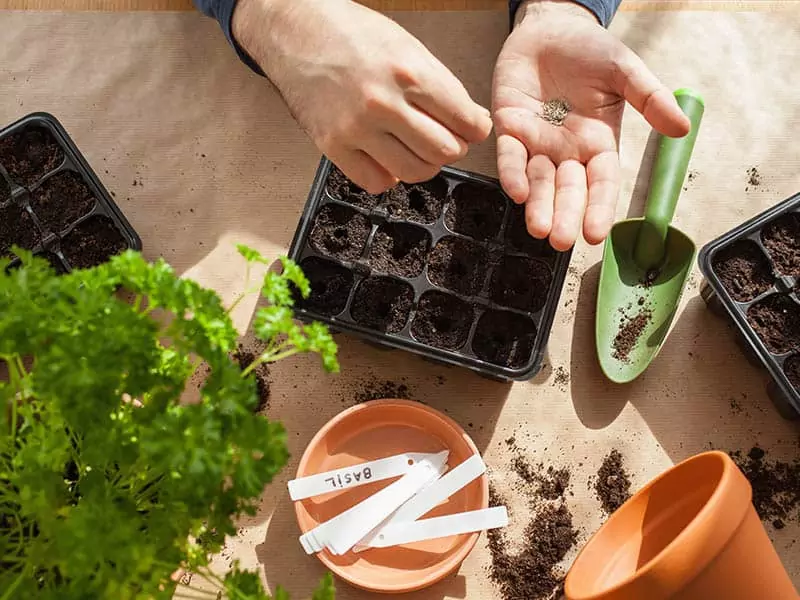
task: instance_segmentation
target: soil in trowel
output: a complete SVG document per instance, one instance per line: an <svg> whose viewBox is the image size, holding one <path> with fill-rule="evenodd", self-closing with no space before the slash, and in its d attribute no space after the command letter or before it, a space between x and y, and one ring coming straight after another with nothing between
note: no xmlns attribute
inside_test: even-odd
<svg viewBox="0 0 800 600"><path fill-rule="evenodd" d="M640 308L634 316L630 317L624 315L621 317L619 330L613 341L612 346L613 349L612 356L616 359L623 362L628 362L630 354L638 342L645 329L652 319L652 311L641 300L637 303Z"/></svg>
<svg viewBox="0 0 800 600"><path fill-rule="evenodd" d="M631 496L630 490L631 484L629 476L624 466L623 458L619 450L613 449L605 458L597 474L595 485L595 491L605 513L610 515L623 505Z"/></svg>
<svg viewBox="0 0 800 600"><path fill-rule="evenodd" d="M573 517L565 501L570 475L567 469L546 468L541 464L533 465L520 453L515 441L510 438L506 442L514 453L510 467L520 478L519 490L525 494L530 503L532 518L525 528L522 537L522 542L515 551L511 549L512 545L503 529L489 530L487 534L492 560L489 574L504 600L547 600L560 598L563 591L564 574L559 567L567 554L576 544L578 532L573 525ZM508 505L494 487L490 485L490 506Z"/></svg>

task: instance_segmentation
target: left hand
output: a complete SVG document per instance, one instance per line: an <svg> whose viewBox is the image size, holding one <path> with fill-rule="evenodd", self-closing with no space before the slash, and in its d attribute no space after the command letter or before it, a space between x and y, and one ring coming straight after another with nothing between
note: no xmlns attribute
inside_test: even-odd
<svg viewBox="0 0 800 600"><path fill-rule="evenodd" d="M584 238L591 244L602 243L612 227L620 184L620 170L618 150L622 116L626 100L658 131L670 137L681 137L689 133L690 123L676 102L671 91L661 83L636 54L599 24L591 12L567 0L529 0L519 8L515 28L506 41L496 64L493 86L493 113L497 136L498 173L504 189L517 204L526 203L526 224L531 235L540 239L549 237L552 247L561 251L571 249L582 229ZM542 117L545 102L564 100L571 108L561 124L554 124Z"/></svg>

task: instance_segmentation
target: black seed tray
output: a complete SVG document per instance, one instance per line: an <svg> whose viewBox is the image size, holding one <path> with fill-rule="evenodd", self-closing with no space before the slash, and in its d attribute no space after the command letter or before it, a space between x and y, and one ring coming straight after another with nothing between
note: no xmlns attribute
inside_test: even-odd
<svg viewBox="0 0 800 600"><path fill-rule="evenodd" d="M15 243L48 259L59 273L67 273L80 266L93 266L126 249L142 250L141 240L59 121L50 114L37 111L0 130L0 257L14 258L9 247ZM13 268L21 263L15 258L8 268Z"/></svg>
<svg viewBox="0 0 800 600"><path fill-rule="evenodd" d="M526 234L523 208L510 201L496 180L447 166L431 181L418 184L401 184L379 196L371 196L347 180L325 156L319 166L288 255L302 266L313 287L308 300L297 299L296 315L304 321L320 320L335 330L352 333L381 347L406 350L436 362L463 367L497 380L526 380L532 378L540 369L572 252L555 252L546 240L537 240Z"/></svg>
<svg viewBox="0 0 800 600"><path fill-rule="evenodd" d="M776 205L705 245L698 255L699 267L705 279L700 293L711 310L729 319L738 332L738 341L751 362L766 369L771 377L768 387L769 396L782 416L791 420L800 419L800 192Z"/></svg>

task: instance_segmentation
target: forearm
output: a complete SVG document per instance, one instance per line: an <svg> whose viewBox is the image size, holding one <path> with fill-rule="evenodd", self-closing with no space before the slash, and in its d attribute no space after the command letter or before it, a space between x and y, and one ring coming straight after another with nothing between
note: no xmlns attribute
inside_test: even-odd
<svg viewBox="0 0 800 600"><path fill-rule="evenodd" d="M526 13L549 9L556 6L569 10L575 10L580 12L589 11L603 27L608 27L616 13L622 0L510 0L509 4L512 24L518 23Z"/></svg>

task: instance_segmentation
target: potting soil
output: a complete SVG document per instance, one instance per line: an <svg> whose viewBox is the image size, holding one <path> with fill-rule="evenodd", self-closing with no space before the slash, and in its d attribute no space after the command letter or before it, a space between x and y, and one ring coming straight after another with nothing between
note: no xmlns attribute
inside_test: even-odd
<svg viewBox="0 0 800 600"><path fill-rule="evenodd" d="M622 455L617 449L613 449L605 458L597 473L595 484L595 491L605 513L610 515L625 503L631 496L631 484L629 476L624 466L624 461Z"/></svg>

